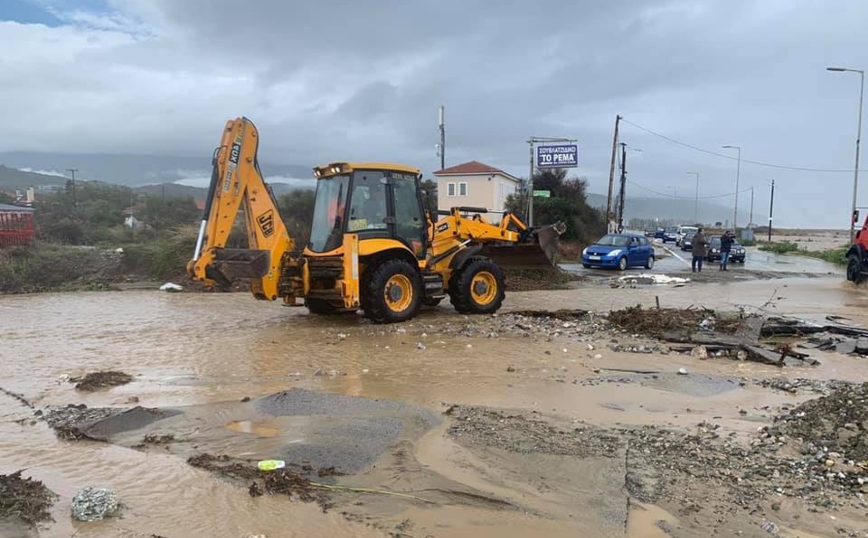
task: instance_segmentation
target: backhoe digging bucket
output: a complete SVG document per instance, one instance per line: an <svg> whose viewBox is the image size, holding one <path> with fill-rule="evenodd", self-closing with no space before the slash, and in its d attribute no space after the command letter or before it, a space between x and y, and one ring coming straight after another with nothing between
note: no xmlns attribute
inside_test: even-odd
<svg viewBox="0 0 868 538"><path fill-rule="evenodd" d="M537 228L533 230L525 242L515 244L511 243L488 243L484 244L480 254L488 257L502 267L535 269L555 266L560 235L567 229L563 222Z"/></svg>
<svg viewBox="0 0 868 538"><path fill-rule="evenodd" d="M207 276L225 287L229 287L236 278L247 278L256 279L264 277L267 273L270 263L269 251L265 250L235 249L216 249L214 260L211 266L206 269Z"/></svg>

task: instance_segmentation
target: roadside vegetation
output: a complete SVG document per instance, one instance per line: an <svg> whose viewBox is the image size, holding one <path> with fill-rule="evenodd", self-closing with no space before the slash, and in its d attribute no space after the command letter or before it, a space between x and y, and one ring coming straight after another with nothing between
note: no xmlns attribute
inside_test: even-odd
<svg viewBox="0 0 868 538"><path fill-rule="evenodd" d="M57 193L40 195L36 208L37 241L34 246L0 249L0 293L22 293L57 290L103 290L122 282L157 281L188 281L185 268L193 253L202 213L193 198L165 197L158 195L140 195L128 187L95 182L77 182L74 192L71 183ZM309 239L314 197L313 189L299 189L280 196L278 205L290 232L301 246ZM247 246L241 217L236 220L228 245L236 248Z"/></svg>
<svg viewBox="0 0 868 538"><path fill-rule="evenodd" d="M827 262L839 265L846 266L847 262L846 254L849 247L845 245L834 248L820 251L809 250L804 247L800 247L797 243L788 241L782 241L774 243L763 242L759 244L758 250L780 254L795 254L823 260Z"/></svg>

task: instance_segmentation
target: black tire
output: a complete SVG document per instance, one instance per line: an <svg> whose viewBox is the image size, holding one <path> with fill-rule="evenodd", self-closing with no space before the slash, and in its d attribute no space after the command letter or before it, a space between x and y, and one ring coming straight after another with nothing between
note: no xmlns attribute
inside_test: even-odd
<svg viewBox="0 0 868 538"><path fill-rule="evenodd" d="M340 312L335 307L326 301L321 299L315 299L307 298L304 303L310 312L317 315L334 315Z"/></svg>
<svg viewBox="0 0 868 538"><path fill-rule="evenodd" d="M861 284L865 279L862 273L862 262L858 253L853 253L848 256L847 275L847 280L848 280L857 284Z"/></svg>
<svg viewBox="0 0 868 538"><path fill-rule="evenodd" d="M649 270L653 269L655 261L654 256L650 256L647 261L645 265L645 269Z"/></svg>
<svg viewBox="0 0 868 538"><path fill-rule="evenodd" d="M628 267L627 257L621 257L619 260L618 265L618 269L621 271L625 271Z"/></svg>
<svg viewBox="0 0 868 538"><path fill-rule="evenodd" d="M442 300L442 296L441 298L427 298L422 301L423 305L431 307L435 307L439 305Z"/></svg>
<svg viewBox="0 0 868 538"><path fill-rule="evenodd" d="M490 314L499 310L505 297L505 278L500 267L488 258L477 256L469 259L467 263L458 271L453 274L449 288L450 301L457 312L469 314Z"/></svg>
<svg viewBox="0 0 868 538"><path fill-rule="evenodd" d="M363 286L365 316L375 323L394 323L406 321L416 316L422 306L422 285L419 273L411 264L402 259L388 259L366 270Z"/></svg>
<svg viewBox="0 0 868 538"><path fill-rule="evenodd" d="M582 264L584 268L588 269L592 267L590 264L586 264L584 263Z"/></svg>

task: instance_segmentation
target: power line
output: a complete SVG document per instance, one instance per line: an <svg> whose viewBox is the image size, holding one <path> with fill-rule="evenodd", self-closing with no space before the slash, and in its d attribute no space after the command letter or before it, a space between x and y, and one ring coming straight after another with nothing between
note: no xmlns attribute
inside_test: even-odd
<svg viewBox="0 0 868 538"><path fill-rule="evenodd" d="M701 148L675 139L674 139L651 130L629 121L621 117L621 121L635 127L652 135L681 146L714 156L730 160L735 160L738 158ZM854 169L826 169L791 166L741 159L741 162L762 166L774 168L798 171L828 173L853 173Z"/></svg>
<svg viewBox="0 0 868 538"><path fill-rule="evenodd" d="M658 192L628 179L627 182L643 190L662 196L675 199L692 200L698 199L695 196L691 197L680 196ZM721 198L733 196L736 194L734 193L728 193L716 195L697 197L702 200ZM740 194L746 192L750 192L752 188L747 188L738 192Z"/></svg>

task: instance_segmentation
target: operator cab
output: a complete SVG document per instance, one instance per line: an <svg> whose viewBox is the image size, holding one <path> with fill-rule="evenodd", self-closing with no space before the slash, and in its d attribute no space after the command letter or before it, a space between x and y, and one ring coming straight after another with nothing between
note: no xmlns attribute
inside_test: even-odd
<svg viewBox="0 0 868 538"><path fill-rule="evenodd" d="M401 165L374 163L334 163L314 168L314 176L318 178L310 239L307 247L311 252L319 254L327 253L342 247L344 233L357 233L360 240L380 238L397 240L403 243L421 260L426 254L427 226L422 202L419 170Z"/></svg>

